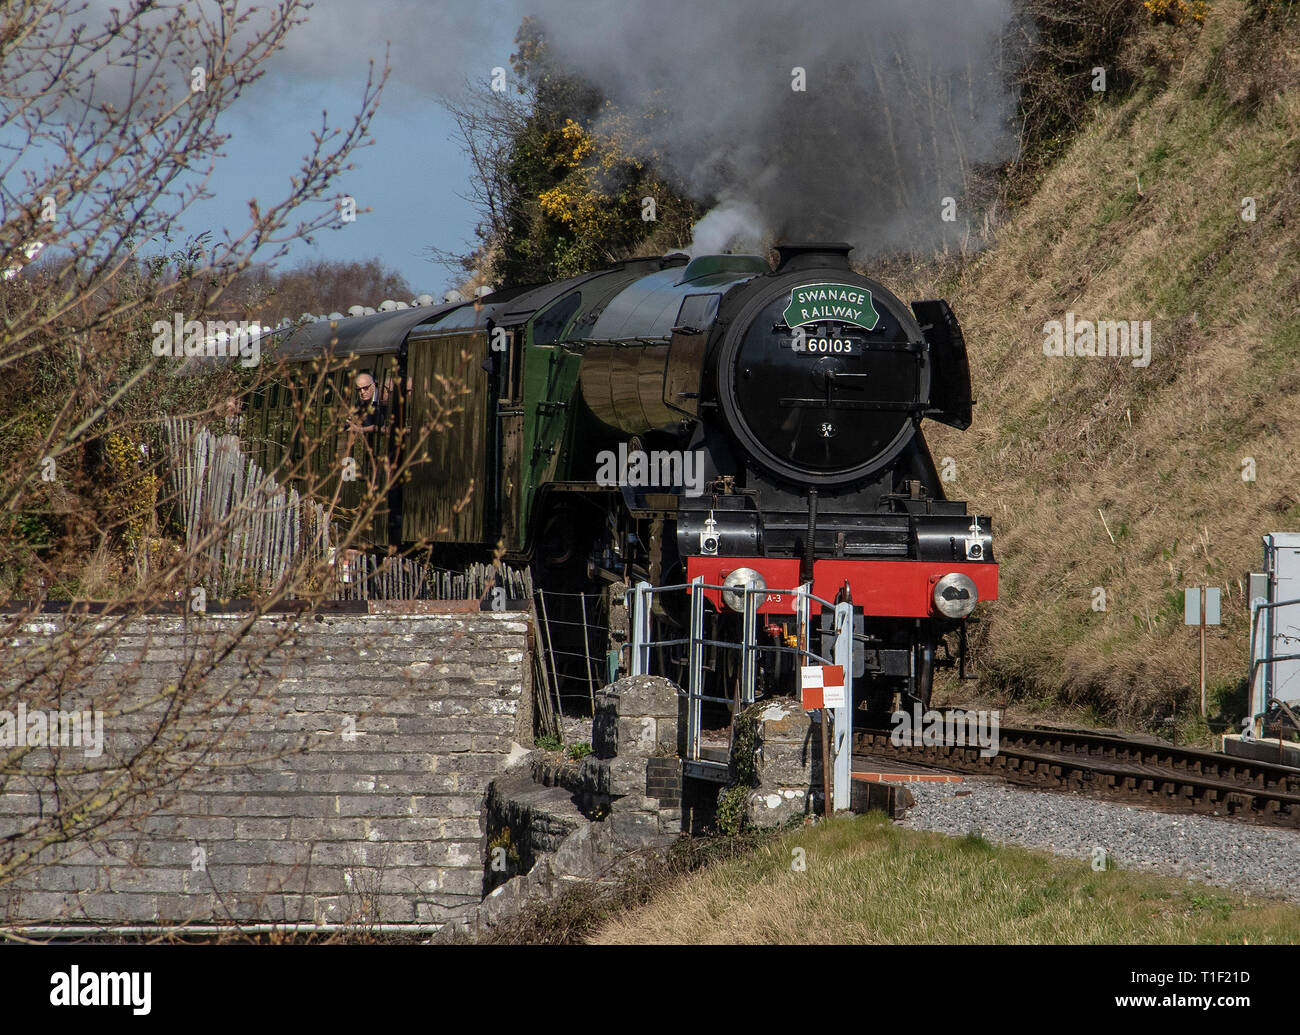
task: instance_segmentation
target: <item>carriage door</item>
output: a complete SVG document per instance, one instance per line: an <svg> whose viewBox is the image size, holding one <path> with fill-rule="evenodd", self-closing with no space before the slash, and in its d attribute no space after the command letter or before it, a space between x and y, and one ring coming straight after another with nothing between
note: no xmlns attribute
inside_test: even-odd
<svg viewBox="0 0 1300 1035"><path fill-rule="evenodd" d="M524 434L523 380L525 324L510 329L496 328L490 339L502 344L497 414L500 442L500 468L499 501L500 534L509 550L523 549L520 519L523 483L522 457Z"/></svg>

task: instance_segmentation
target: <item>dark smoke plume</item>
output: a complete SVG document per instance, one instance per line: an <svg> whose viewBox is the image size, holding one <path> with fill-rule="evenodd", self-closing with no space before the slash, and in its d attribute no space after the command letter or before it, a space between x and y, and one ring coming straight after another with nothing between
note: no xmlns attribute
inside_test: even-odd
<svg viewBox="0 0 1300 1035"><path fill-rule="evenodd" d="M769 0L703 3L693 0L611 5L607 0L532 0L552 53L565 66L583 74L624 109L656 111L645 123L653 142L694 195L717 205L697 228L696 246L703 250L763 238L842 238L858 245L857 258L897 250L919 250L957 240L971 214L959 207L953 222L942 219L945 197L960 205L972 172L1013 158L1017 140L1010 123L1016 99L1001 48L1016 24L1013 0L814 0L804 3Z"/></svg>
<svg viewBox="0 0 1300 1035"><path fill-rule="evenodd" d="M271 82L363 82L366 58L389 56L394 73L383 105L413 118L436 97L486 83L493 67L507 65L511 37L525 15L539 19L554 58L596 85L626 113L655 112L640 124L687 190L712 208L696 229L696 249L754 246L776 239L839 238L856 244L855 258L960 243L980 213L964 192L975 174L1015 157L1016 135L1010 123L1016 100L1010 74L1017 55L1005 51L1008 41L1023 39L1016 0L436 0L373 0L362 8L335 0L319 0L270 65ZM88 16L104 17L115 0L88 0ZM943 220L945 197L956 202L955 220ZM111 95L115 69L106 69L102 90ZM805 90L792 89L796 67L803 70ZM214 10L215 0L184 0Z"/></svg>

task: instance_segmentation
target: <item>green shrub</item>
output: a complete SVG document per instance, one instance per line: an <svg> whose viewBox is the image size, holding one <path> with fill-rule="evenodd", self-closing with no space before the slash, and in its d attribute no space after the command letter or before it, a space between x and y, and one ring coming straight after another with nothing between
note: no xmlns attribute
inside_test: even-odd
<svg viewBox="0 0 1300 1035"><path fill-rule="evenodd" d="M750 786L738 785L723 789L719 794L716 816L716 827L718 832L730 836L738 835L746 829L748 813L748 804L750 793Z"/></svg>

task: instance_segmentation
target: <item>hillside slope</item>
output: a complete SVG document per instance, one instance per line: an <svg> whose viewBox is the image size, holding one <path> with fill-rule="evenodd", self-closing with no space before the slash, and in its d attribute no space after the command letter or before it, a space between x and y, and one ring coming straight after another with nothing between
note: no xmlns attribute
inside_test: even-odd
<svg viewBox="0 0 1300 1035"><path fill-rule="evenodd" d="M1098 102L1091 120L1025 206L1000 229L995 246L941 282L966 329L977 401L975 425L966 433L931 428L933 454L957 462L950 493L995 518L995 548L1003 567L1002 600L986 610L980 640L982 677L1002 694L1053 697L1124 720L1195 707L1198 681L1195 635L1182 625L1182 589L1199 583L1223 587L1225 625L1209 637L1209 682L1224 697L1246 673L1248 609L1243 576L1260 566L1262 533L1300 528L1300 92L1300 6L1216 1L1203 25L1151 27L1136 41L1147 67L1146 81L1124 100ZM1151 321L1150 365L1136 367L1129 358L1044 355L1045 325L1073 320ZM911 298L936 289L935 271L916 269ZM1105 592L1105 611L1094 609L1098 586ZM1253 459L1255 481L1242 479Z"/></svg>

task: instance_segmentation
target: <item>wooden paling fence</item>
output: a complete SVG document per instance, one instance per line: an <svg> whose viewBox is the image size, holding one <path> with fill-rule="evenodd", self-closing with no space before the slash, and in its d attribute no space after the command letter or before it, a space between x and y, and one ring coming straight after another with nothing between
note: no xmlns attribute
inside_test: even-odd
<svg viewBox="0 0 1300 1035"><path fill-rule="evenodd" d="M473 564L461 571L437 569L432 572L433 580L431 596L436 599L472 599L481 598L498 585L505 590L505 598L512 600L524 600L532 597L532 582L530 572L502 565L499 569L490 564Z"/></svg>
<svg viewBox="0 0 1300 1035"><path fill-rule="evenodd" d="M532 599L531 573L505 565L475 564L457 572L435 567L417 558L381 555L354 550L338 551L333 545L340 537L325 506L276 481L244 453L240 439L234 434L217 435L192 420L164 417L163 428L172 458L172 480L185 530L186 549L202 557L204 588L222 599L238 593L269 591L291 576L324 564L333 574L330 595L336 599L481 599L499 585L510 600Z"/></svg>
<svg viewBox="0 0 1300 1035"><path fill-rule="evenodd" d="M163 427L173 460L172 473L189 551L198 553L205 561L204 585L220 597L240 591L265 590L281 583L299 567L318 562L329 554L331 528L323 507L311 500L303 500L295 488L282 486L243 453L238 436L216 434L188 419L164 418Z"/></svg>
<svg viewBox="0 0 1300 1035"><path fill-rule="evenodd" d="M508 565L474 564L460 571L438 568L414 558L395 557L364 553L350 554L339 570L343 587L338 595L343 599L423 599L456 600L483 599L498 586L505 590L505 599L514 601L530 599L532 595L531 575L527 569L519 570Z"/></svg>
<svg viewBox="0 0 1300 1035"><path fill-rule="evenodd" d="M339 588L336 594L336 599L428 599L430 586L426 566L414 559L353 552L341 560L336 560Z"/></svg>

